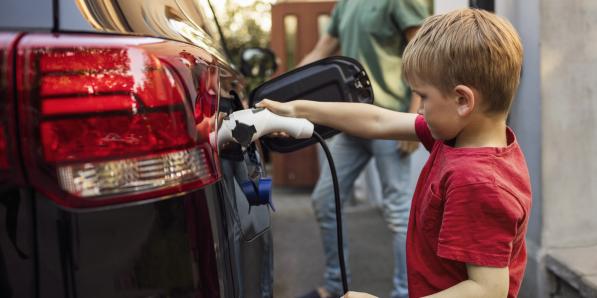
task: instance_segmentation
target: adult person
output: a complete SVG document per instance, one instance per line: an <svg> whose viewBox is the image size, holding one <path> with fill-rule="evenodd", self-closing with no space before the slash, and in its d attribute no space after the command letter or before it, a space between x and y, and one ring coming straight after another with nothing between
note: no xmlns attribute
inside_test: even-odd
<svg viewBox="0 0 597 298"><path fill-rule="evenodd" d="M431 14L431 2L424 0L339 0L335 7L326 33L321 36L315 47L298 65L303 65L337 53L357 59L365 67L373 86L376 105L397 111L416 113L420 103L418 97L411 98L410 92L401 77L401 54L408 41L413 37L425 18ZM382 207L384 217L393 234L394 270L392 298L408 297L405 246L407 226L412 194L409 181L410 171L410 153L417 149L418 142L387 140L369 140L342 133L334 138L331 145L332 156L336 164L342 201L347 202L355 180L371 158L374 157L381 182L383 198ZM337 246L334 199L331 175L328 167L322 167L322 172L313 192L312 197L315 214L320 226L326 262L324 277L324 285L306 294L302 298L339 297L342 292ZM348 259L348 245L344 243L345 258Z"/></svg>

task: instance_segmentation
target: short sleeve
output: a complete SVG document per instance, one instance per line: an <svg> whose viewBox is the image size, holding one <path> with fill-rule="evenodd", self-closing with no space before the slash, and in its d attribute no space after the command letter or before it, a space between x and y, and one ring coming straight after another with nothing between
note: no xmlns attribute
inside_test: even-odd
<svg viewBox="0 0 597 298"><path fill-rule="evenodd" d="M344 3L344 1L338 1L334 8L332 13L330 22L327 28L327 33L332 36L337 38L339 37L339 33L340 21L343 9Z"/></svg>
<svg viewBox="0 0 597 298"><path fill-rule="evenodd" d="M391 11L391 15L393 20L398 26L401 31L403 31L411 27L419 26L423 23L424 19L430 15L429 13L431 10L427 1L425 0L393 0Z"/></svg>
<svg viewBox="0 0 597 298"><path fill-rule="evenodd" d="M505 267L509 265L513 244L518 235L519 224L525 215L522 207L510 193L491 183L469 184L447 192L444 207L443 217L438 242L437 253L439 257L465 263L493 267Z"/></svg>
<svg viewBox="0 0 597 298"><path fill-rule="evenodd" d="M422 115L418 115L415 121L415 131L420 141L428 151L431 151L436 140L432 137L430 130L423 116Z"/></svg>

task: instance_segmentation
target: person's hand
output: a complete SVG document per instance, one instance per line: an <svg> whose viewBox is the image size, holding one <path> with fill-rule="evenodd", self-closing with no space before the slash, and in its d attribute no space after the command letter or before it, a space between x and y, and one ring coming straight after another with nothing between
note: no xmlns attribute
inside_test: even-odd
<svg viewBox="0 0 597 298"><path fill-rule="evenodd" d="M261 108L265 108L276 114L281 116L292 117L296 117L295 109L293 101L284 103L271 100L265 99L255 105L256 107Z"/></svg>
<svg viewBox="0 0 597 298"><path fill-rule="evenodd" d="M294 104L290 102L285 103L267 99L263 99L263 100L257 103L254 107L260 108L264 108L269 110L273 113L282 116L295 117ZM275 138L291 138L286 132L274 132L267 135L266 137Z"/></svg>
<svg viewBox="0 0 597 298"><path fill-rule="evenodd" d="M365 293L352 291L347 292L342 298L377 298L379 297L375 296Z"/></svg>
<svg viewBox="0 0 597 298"><path fill-rule="evenodd" d="M419 142L417 141L400 141L398 146L398 150L402 156L407 156L411 154L413 152L418 149L419 145Z"/></svg>

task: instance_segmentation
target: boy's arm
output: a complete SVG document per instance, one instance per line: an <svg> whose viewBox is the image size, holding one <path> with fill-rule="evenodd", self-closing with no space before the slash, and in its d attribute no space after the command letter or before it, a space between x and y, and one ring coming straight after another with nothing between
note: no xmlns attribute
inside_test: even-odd
<svg viewBox="0 0 597 298"><path fill-rule="evenodd" d="M427 298L462 297L464 298L469 297L507 297L509 289L509 271L508 267L499 268L479 266L468 264L466 266L469 279L459 283L447 289L427 297Z"/></svg>
<svg viewBox="0 0 597 298"><path fill-rule="evenodd" d="M330 127L347 133L354 136L371 139L391 139L417 141L418 139L415 130L415 124L416 114L405 113L397 112L369 104L357 103L331 102L321 102L305 100L299 100L283 103L265 99L256 105L258 107L266 108L275 113L282 116L305 118L314 123Z"/></svg>

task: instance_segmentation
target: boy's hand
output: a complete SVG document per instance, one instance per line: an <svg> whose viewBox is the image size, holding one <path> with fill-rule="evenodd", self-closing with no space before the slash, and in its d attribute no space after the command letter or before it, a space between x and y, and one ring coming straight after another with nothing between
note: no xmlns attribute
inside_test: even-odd
<svg viewBox="0 0 597 298"><path fill-rule="evenodd" d="M399 153L400 151L401 156L407 156L417 150L419 146L419 142L417 141L400 141L398 147Z"/></svg>
<svg viewBox="0 0 597 298"><path fill-rule="evenodd" d="M284 103L271 100L265 99L254 105L258 108L265 108L276 114L281 116L292 117L296 117L295 104L293 101Z"/></svg>
<svg viewBox="0 0 597 298"><path fill-rule="evenodd" d="M379 297L375 296L365 293L359 292L350 291L343 296L341 297L346 298L377 298Z"/></svg>

